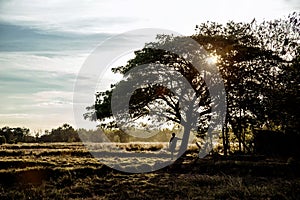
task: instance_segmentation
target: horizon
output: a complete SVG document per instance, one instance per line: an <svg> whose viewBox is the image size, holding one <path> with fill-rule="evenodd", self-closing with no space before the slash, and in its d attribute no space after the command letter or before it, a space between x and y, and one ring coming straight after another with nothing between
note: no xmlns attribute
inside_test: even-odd
<svg viewBox="0 0 300 200"><path fill-rule="evenodd" d="M202 3L194 0L189 4L184 4L179 1L166 1L142 2L134 0L126 2L120 0L108 1L91 1L87 2L75 1L53 1L46 3L38 3L34 1L0 1L0 80L1 84L0 91L2 95L0 107L0 126L21 127L29 128L32 132L39 130L43 131L58 127L65 123L69 124L77 130L73 114L73 95L74 85L79 70L90 53L103 41L117 34L139 28L161 28L175 31L184 35L190 35L195 33L194 29L197 24L208 21L213 21L221 23L225 23L231 20L238 22L251 22L254 18L259 22L284 17L300 8L296 0L238 1L213 1ZM109 77L101 82L107 83L97 89L104 89L118 79ZM111 67L127 62L122 58L112 63ZM108 52L115 52L118 45L109 47ZM182 11L182 16L177 14Z"/></svg>

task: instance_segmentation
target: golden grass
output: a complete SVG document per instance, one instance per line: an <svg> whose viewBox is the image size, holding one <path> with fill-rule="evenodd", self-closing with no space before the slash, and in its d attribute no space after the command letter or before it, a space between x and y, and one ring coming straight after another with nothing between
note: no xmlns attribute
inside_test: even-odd
<svg viewBox="0 0 300 200"><path fill-rule="evenodd" d="M190 146L187 154L170 166L154 172L141 174L130 174L113 170L99 162L99 160L90 155L86 147L79 143L51 143L49 144L26 144L2 145L0 152L0 199L131 199L251 199L300 199L300 175L297 160L291 163L276 159L244 160L232 158L224 159L209 158L196 160L197 152L195 146ZM129 153L133 150L125 150L130 147L135 148L135 151L147 152L150 148L158 150L166 144L162 143L149 144L126 143L118 144L124 151ZM109 144L96 143L90 146L95 152L105 150ZM116 163L121 161L114 158Z"/></svg>

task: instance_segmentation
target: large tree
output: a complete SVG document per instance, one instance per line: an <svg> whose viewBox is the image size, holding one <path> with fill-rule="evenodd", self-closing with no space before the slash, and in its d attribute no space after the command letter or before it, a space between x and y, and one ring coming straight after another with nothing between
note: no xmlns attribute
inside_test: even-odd
<svg viewBox="0 0 300 200"><path fill-rule="evenodd" d="M123 116L127 114L127 109L119 109L117 122L127 119L122 123L128 126L134 126L136 120L141 118L148 119L150 126L157 127L166 122L171 121L176 124L181 124L184 128L184 135L180 153L183 153L187 146L190 132L193 127L200 137L202 136L208 126L211 110L210 103L211 99L207 88L200 72L185 58L177 54L164 50L167 45L176 48L179 41L185 42L184 38L165 35L161 35L157 37L157 42L147 44L144 48L135 52L135 58L129 61L127 65L113 69L113 71L125 75L124 79L116 85L112 86L111 90L103 92L97 93L94 107L91 108L96 110L96 116L102 123L101 125L106 128L115 127L115 120L107 123L106 119L112 116L112 104L118 108L118 103L129 97L129 107L130 121L126 120L129 118ZM142 69L134 72L129 71L137 67L145 65L147 64L146 70ZM136 80L149 80L154 78L156 81L141 84L140 81L136 82ZM113 92L119 101L111 102ZM178 80L180 76L185 78L180 83ZM132 93L128 88L130 87L136 88ZM184 80L188 83L184 85ZM117 90L121 92L115 92L117 86Z"/></svg>
<svg viewBox="0 0 300 200"><path fill-rule="evenodd" d="M249 148L245 141L245 133L247 129L260 128L274 124L283 131L297 128L299 119L298 112L290 106L299 104L299 29L300 17L299 13L293 13L286 18L258 23L254 20L250 23L240 23L230 22L225 25L209 22L196 26L196 33L190 37L206 49L208 55L219 58L216 63L224 81L226 91L227 113L222 130L224 153L227 154L229 149L229 128L233 131L238 141L240 150ZM116 126L114 119L107 121L112 115L111 100L115 87L123 87L134 84L134 79L147 77L147 73L141 71L133 75L129 75L130 70L142 65L152 63L151 68L157 71L157 78L162 65L170 73L170 77L177 73L181 74L190 84L196 95L191 100L190 95L179 97L173 91L161 84L147 84L141 85L133 93L121 95L130 95L129 110L132 122L139 118L147 116L155 109L161 113L156 118L152 119L154 124L163 118L185 126L185 134L190 134L191 127L197 127L197 136L202 136L207 130L211 118L215 113L211 113L212 99L203 77L208 75L213 79L213 75L199 72L186 57L175 54L160 48L179 41L184 38L163 35L159 35L156 42L146 44L144 48L135 52L135 57L128 61L127 65L113 69L113 72L122 74L127 77L115 85L109 90L97 93L95 104L87 109L91 112L84 117L100 121L104 129ZM180 102L184 97L187 102L192 102L190 107L181 107ZM194 125L189 118L197 118ZM183 89L175 86L175 90L180 91ZM198 116L187 116L193 112Z"/></svg>
<svg viewBox="0 0 300 200"><path fill-rule="evenodd" d="M223 133L223 142L225 154L228 146L228 121L239 143L239 149L241 150L242 146L247 149L245 142L245 131L247 128L254 129L276 122L281 125L282 131L287 130L283 128L288 122L280 119L281 111L273 106L286 107L286 98L281 98L281 96L291 95L295 97L299 83L299 76L295 67L299 61L297 61L297 56L299 49L299 13L293 13L286 18L277 20L263 22L259 24L254 20L250 23L239 23L229 22L225 26L215 23L205 23L196 27L197 33L192 37L196 40L209 51L220 56L218 65L224 80L227 96L227 115L225 125L225 133ZM291 112L285 114L291 118ZM285 91L284 87L291 88ZM277 97L278 92L282 95ZM297 87L291 89L292 85ZM292 90L294 92L287 92Z"/></svg>

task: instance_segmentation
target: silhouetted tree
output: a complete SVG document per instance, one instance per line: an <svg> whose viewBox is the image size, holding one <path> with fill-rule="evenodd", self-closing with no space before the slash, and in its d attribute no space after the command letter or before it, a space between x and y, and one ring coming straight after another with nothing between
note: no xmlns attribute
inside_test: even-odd
<svg viewBox="0 0 300 200"><path fill-rule="evenodd" d="M4 144L5 142L6 144L6 138L2 135L0 135L0 145Z"/></svg>
<svg viewBox="0 0 300 200"><path fill-rule="evenodd" d="M254 19L251 23L240 23L230 22L225 25L207 22L196 27L196 33L190 37L203 46L210 55L219 57L217 65L225 84L227 107L227 112L222 133L224 152L225 156L229 150L229 130L232 130L239 143L239 150L250 150L249 144L246 144L246 130L260 129L265 126L269 127L273 124L282 131L288 131L293 130L299 132L299 113L298 109L299 97L299 33L300 13L293 13L286 18L263 22L258 25ZM196 93L196 98L189 101L198 101L196 105L191 106L191 110L202 107L203 112L197 113L200 117L196 125L199 137L206 131L211 115L210 104L212 100L203 79L204 74L200 74L188 60L158 48L179 40L181 38L164 35L159 35L156 42L146 44L144 48L135 52L135 58L128 61L127 65L112 69L116 73L125 74L136 67L145 64L153 63L152 67L155 69L155 65L162 65L171 71L177 71L186 78ZM154 103L161 105L165 109L160 109L163 117L176 123L190 124L185 113L195 113L186 108L179 107L179 100L172 91L162 85L156 84L142 86L131 94L129 109L130 116L134 119L149 115ZM111 104L112 94L115 88L123 85L126 92L125 82L130 83L136 78L142 79L148 75L141 72L132 76L127 76L125 80L112 86L110 90L97 93L95 105L87 108L90 112L85 117L94 120L100 120L102 128L112 128L116 125L113 119L108 123L107 119L112 117ZM190 130L187 125L185 129L185 134L189 134Z"/></svg>
<svg viewBox="0 0 300 200"><path fill-rule="evenodd" d="M79 142L80 140L80 139L77 132L73 127L68 124L63 124L63 125L55 129L51 129L53 130L48 134L42 135L39 140L43 142Z"/></svg>
<svg viewBox="0 0 300 200"><path fill-rule="evenodd" d="M0 131L0 136L1 134L4 138L5 137L7 143L11 143L24 142L25 140L25 136L28 136L30 131L28 128L21 128L19 127L15 128L11 128L7 126L5 127L3 127Z"/></svg>
<svg viewBox="0 0 300 200"><path fill-rule="evenodd" d="M282 116L282 110L279 108L287 108L286 99L292 100L299 102L299 98L289 98L289 96L297 97L299 85L299 74L295 66L298 64L297 57L299 50L299 13L294 13L283 19L268 21L258 24L254 20L250 23L239 23L229 22L225 26L215 23L206 23L202 24L195 29L199 32L192 37L212 53L220 56L218 65L223 77L227 94L227 116L225 122L225 130L222 135L225 155L228 147L228 121L239 143L239 150L247 148L245 141L245 130L249 127L252 131L256 128L261 128L275 123L283 131L285 126L294 119L299 119L294 112L293 116L286 112L290 119L286 120L287 116ZM293 130L300 130L294 127Z"/></svg>
<svg viewBox="0 0 300 200"><path fill-rule="evenodd" d="M174 37L166 35L159 35L156 42L147 44L143 49L135 52L136 57L129 61L127 65L113 69L113 72L120 73L124 75L132 69L143 64L149 64L148 68L151 72L153 76L163 78L162 82L168 83L172 82L172 75L177 73L185 77L194 91L190 91L175 84L171 88L180 93L180 97L176 96L171 90L162 84L155 83L155 84L136 85L135 80L146 79L149 75L149 71L140 71L137 73L131 73L122 81L118 83L119 90L123 92L129 85L138 87L133 94L125 92L117 94L120 100L127 96L130 96L129 109L130 116L133 121L142 117L149 116L148 120L155 126L158 126L157 123L169 121L183 124L185 136L189 135L192 127L204 127L198 130L200 136L208 125L210 110L210 99L207 88L200 73L196 70L190 62L176 54L171 53L165 50L162 50L164 46L179 42L183 38ZM96 93L96 101L94 106L87 109L95 109L95 117L104 123L100 124L105 128L110 128L116 126L114 121L107 123L106 119L112 117L111 104L111 96L115 88L115 84L110 90L103 92ZM157 66L163 66L168 69L169 76L163 75L159 73L166 73L158 70ZM183 142L181 146L181 152L186 148L189 137L183 137ZM156 109L160 110L159 115L151 116L150 113ZM183 107L180 105L180 101L190 102L189 106ZM188 92L194 92L195 96L188 94ZM196 121L191 120L196 117L200 119ZM90 118L91 113L84 116ZM126 122L128 127L132 124ZM190 116L195 114L201 116ZM121 111L121 115L126 111Z"/></svg>

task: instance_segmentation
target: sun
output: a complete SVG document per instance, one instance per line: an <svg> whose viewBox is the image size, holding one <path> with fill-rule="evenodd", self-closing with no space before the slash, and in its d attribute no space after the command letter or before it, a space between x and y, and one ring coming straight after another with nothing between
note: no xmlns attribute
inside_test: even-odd
<svg viewBox="0 0 300 200"><path fill-rule="evenodd" d="M219 56L215 55L210 55L206 60L208 64L214 65L212 64L217 64L219 60Z"/></svg>

